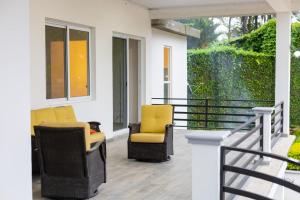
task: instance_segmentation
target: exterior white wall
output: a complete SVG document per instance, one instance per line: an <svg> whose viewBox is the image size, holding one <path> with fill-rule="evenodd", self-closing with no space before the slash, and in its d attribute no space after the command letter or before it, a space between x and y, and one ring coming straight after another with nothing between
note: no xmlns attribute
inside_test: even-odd
<svg viewBox="0 0 300 200"><path fill-rule="evenodd" d="M1 28L0 35L0 89L1 93L0 108L0 124L1 128L0 135L0 155L1 159L0 170L0 200L18 199L27 200L32 199L31 172L31 165L30 156L31 158L30 131L30 76L29 72L30 68L29 37L29 0L1 0L0 5L0 24Z"/></svg>
<svg viewBox="0 0 300 200"><path fill-rule="evenodd" d="M152 49L151 56L151 74L152 80L151 84L152 90L152 98L163 98L164 96L163 68L164 62L164 46L171 47L171 98L187 98L187 38L176 34L170 33L156 29L152 29L152 36L151 45ZM186 101L172 101L172 103L186 104ZM177 122L177 125L182 125L184 126L187 122ZM154 100L153 99L152 103L162 103L162 101ZM184 118L187 116L181 115L175 117ZM182 108L181 108L183 112L187 108ZM179 108L176 109L179 110Z"/></svg>
<svg viewBox="0 0 300 200"><path fill-rule="evenodd" d="M150 76L144 74L150 74L149 69L150 42L151 34L151 23L148 10L122 0L91 0L87 1L77 0L31 0L30 10L31 40L31 104L32 108L39 108L52 106L46 99L46 81L45 58L45 18L50 18L89 26L95 28L95 72L96 80L95 87L96 95L92 101L72 103L79 120L84 121L96 120L102 122L102 127L108 138L113 136L113 114L112 63L112 40L113 32L128 34L144 38L143 44L145 48L142 56L145 60L141 67L145 69L142 74L142 79L144 83L142 87L143 94L142 99L142 103L149 102L150 95ZM59 105L66 105L64 103Z"/></svg>
<svg viewBox="0 0 300 200"><path fill-rule="evenodd" d="M164 54L164 46L171 47L171 79L172 83L171 88L172 88L171 97L176 98L187 98L187 38L176 34L170 33L156 29L152 29L152 40L151 45L152 49L151 56L151 70L152 84L151 82L152 90L152 97L164 97L163 88L163 76Z"/></svg>

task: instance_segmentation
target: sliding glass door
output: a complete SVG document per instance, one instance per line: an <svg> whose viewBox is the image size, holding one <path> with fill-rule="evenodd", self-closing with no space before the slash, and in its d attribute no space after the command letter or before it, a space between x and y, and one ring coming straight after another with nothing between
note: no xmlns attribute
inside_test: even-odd
<svg viewBox="0 0 300 200"><path fill-rule="evenodd" d="M127 116L127 40L121 38L113 37L113 129L114 131L122 129L127 128L128 124Z"/></svg>

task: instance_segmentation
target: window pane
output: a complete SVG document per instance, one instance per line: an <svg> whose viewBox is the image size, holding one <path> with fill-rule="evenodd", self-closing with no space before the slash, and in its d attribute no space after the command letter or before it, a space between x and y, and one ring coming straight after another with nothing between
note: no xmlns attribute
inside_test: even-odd
<svg viewBox="0 0 300 200"><path fill-rule="evenodd" d="M69 42L69 46L70 72L70 96L73 97L89 96L89 34L88 32L70 29L69 36L70 40Z"/></svg>
<svg viewBox="0 0 300 200"><path fill-rule="evenodd" d="M164 81L169 81L170 77L169 77L170 61L170 48L164 47Z"/></svg>
<svg viewBox="0 0 300 200"><path fill-rule="evenodd" d="M49 26L46 26L46 83L47 93L46 95L47 99L61 98L65 98L67 96L66 89L66 75L65 71L66 67L66 53L65 49L66 39L66 28L61 28Z"/></svg>

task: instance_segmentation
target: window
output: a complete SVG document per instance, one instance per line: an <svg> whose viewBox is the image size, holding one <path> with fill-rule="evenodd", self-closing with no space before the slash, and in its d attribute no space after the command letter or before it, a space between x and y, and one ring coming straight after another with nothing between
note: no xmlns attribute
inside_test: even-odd
<svg viewBox="0 0 300 200"><path fill-rule="evenodd" d="M90 30L77 27L50 25L46 25L46 89L46 95L47 99L56 99L63 98L69 100L73 98L84 97L90 97Z"/></svg>
<svg viewBox="0 0 300 200"><path fill-rule="evenodd" d="M164 47L164 64L163 68L164 84L164 98L170 98L171 94L171 75L170 71L171 65L171 48L169 47ZM164 104L169 103L169 100L167 99L165 99Z"/></svg>

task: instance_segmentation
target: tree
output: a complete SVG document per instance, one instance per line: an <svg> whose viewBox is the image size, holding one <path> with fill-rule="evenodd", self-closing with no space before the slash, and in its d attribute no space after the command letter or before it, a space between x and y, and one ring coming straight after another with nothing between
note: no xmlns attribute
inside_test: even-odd
<svg viewBox="0 0 300 200"><path fill-rule="evenodd" d="M202 48L206 48L211 44L216 41L218 37L220 34L215 32L216 28L220 25L215 23L214 24L213 18L200 18L198 19L187 19L177 20L180 22L188 25L197 29L201 30L200 39L191 37L188 37L188 49Z"/></svg>

